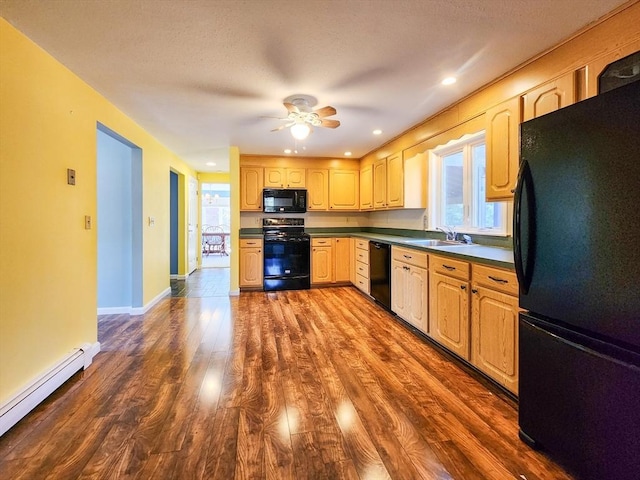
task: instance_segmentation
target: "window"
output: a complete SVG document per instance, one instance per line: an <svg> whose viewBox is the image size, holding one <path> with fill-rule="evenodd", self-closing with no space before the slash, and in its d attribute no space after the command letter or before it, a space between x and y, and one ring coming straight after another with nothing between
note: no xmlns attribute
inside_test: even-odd
<svg viewBox="0 0 640 480"><path fill-rule="evenodd" d="M486 165L485 136L482 132L474 135L469 135L431 151L430 160L431 183L430 214L430 226L433 230L441 226L452 226L459 232L503 235L507 233L507 206L505 202L485 202L485 176Z"/></svg>

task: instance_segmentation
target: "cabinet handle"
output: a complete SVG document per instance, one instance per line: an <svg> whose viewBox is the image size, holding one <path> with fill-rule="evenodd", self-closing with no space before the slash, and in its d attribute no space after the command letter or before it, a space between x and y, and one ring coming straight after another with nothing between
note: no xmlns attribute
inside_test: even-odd
<svg viewBox="0 0 640 480"><path fill-rule="evenodd" d="M489 276L487 277L497 283L505 284L509 283L508 280L505 280L497 277Z"/></svg>
<svg viewBox="0 0 640 480"><path fill-rule="evenodd" d="M412 257L412 256L404 254L404 256L403 254L404 258L411 259Z"/></svg>
<svg viewBox="0 0 640 480"><path fill-rule="evenodd" d="M459 287L463 290L466 290L466 285L462 285Z"/></svg>
<svg viewBox="0 0 640 480"><path fill-rule="evenodd" d="M478 292L478 290L477 289L473 289L470 291L474 294L477 294Z"/></svg>
<svg viewBox="0 0 640 480"><path fill-rule="evenodd" d="M450 266L445 264L441 265L446 269L450 271L456 270L456 267Z"/></svg>

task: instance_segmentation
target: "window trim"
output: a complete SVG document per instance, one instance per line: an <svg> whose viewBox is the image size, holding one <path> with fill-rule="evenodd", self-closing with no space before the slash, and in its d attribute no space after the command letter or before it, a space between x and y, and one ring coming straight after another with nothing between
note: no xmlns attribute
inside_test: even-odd
<svg viewBox="0 0 640 480"><path fill-rule="evenodd" d="M429 189L428 228L433 231L443 225L440 220L442 215L442 157L462 150L464 154L463 162L471 163L465 148L469 151L477 144L486 144L486 132L482 130L473 134L467 134L429 150ZM473 214L472 209L477 208L477 204L470 202L474 191L464 187L463 194L463 202L465 206L465 221L466 225L457 227L459 229L458 233L505 237L511 235L511 230L509 220L512 209L508 201L490 203L500 204L501 210L501 228L479 228L471 226ZM464 172L463 184L467 186L473 182L468 176L473 175L473 169L469 163Z"/></svg>

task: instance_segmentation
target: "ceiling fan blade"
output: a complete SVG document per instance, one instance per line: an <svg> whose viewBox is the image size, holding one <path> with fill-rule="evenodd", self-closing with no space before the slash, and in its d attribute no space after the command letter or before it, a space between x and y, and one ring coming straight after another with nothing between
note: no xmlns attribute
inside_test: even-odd
<svg viewBox="0 0 640 480"><path fill-rule="evenodd" d="M280 131L286 128L288 128L294 125L295 123L296 122L292 122L287 124L285 124L278 127L270 131L273 132Z"/></svg>
<svg viewBox="0 0 640 480"><path fill-rule="evenodd" d="M286 103L286 102L282 104L286 107L289 113L300 113L300 111L297 106L291 103Z"/></svg>
<svg viewBox="0 0 640 480"><path fill-rule="evenodd" d="M322 127L331 128L337 128L340 124L339 120L323 119L321 122L320 126Z"/></svg>
<svg viewBox="0 0 640 480"><path fill-rule="evenodd" d="M313 111L321 118L327 117L330 116L335 115L337 112L335 108L331 106L326 106L319 109Z"/></svg>

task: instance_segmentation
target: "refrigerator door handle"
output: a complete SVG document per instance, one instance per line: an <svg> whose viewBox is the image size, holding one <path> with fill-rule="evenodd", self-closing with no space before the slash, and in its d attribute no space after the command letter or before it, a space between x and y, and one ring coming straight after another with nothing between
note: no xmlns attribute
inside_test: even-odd
<svg viewBox="0 0 640 480"><path fill-rule="evenodd" d="M515 269L519 284L520 292L526 295L530 286L532 269L529 268L534 250L535 229L534 216L534 202L532 176L529 164L524 158L521 164L516 186L514 200L514 261ZM523 209L523 200L527 201L527 215Z"/></svg>

